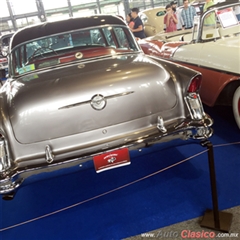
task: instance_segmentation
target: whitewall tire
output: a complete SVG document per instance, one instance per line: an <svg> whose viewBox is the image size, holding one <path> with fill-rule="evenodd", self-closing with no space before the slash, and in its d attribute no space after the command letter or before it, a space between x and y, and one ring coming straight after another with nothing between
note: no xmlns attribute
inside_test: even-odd
<svg viewBox="0 0 240 240"><path fill-rule="evenodd" d="M240 129L240 87L238 87L235 92L233 98L233 103L232 105L234 117L237 124Z"/></svg>

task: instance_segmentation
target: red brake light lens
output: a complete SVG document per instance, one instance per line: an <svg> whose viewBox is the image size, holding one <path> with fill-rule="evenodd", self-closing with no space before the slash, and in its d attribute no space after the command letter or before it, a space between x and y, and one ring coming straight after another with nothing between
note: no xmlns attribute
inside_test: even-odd
<svg viewBox="0 0 240 240"><path fill-rule="evenodd" d="M196 92L199 91L202 81L202 76L200 75L198 75L194 77L191 81L188 87L187 91L190 93Z"/></svg>

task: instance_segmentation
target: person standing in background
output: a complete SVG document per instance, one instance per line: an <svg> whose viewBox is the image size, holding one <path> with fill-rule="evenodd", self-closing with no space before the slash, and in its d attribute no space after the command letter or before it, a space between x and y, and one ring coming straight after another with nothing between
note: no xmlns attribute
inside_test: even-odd
<svg viewBox="0 0 240 240"><path fill-rule="evenodd" d="M177 1L172 1L170 4L172 9L174 13L176 13L177 7Z"/></svg>
<svg viewBox="0 0 240 240"><path fill-rule="evenodd" d="M142 21L138 15L139 11L139 9L137 8L133 8L131 11L131 15L133 19L134 23L134 25L133 29L131 29L135 37L142 39L146 37L144 31L144 26Z"/></svg>
<svg viewBox="0 0 240 240"><path fill-rule="evenodd" d="M193 26L194 18L196 15L196 11L194 7L193 6L189 6L189 1L187 0L183 0L183 8L181 14L182 19L184 24L183 25L183 29L191 29Z"/></svg>
<svg viewBox="0 0 240 240"><path fill-rule="evenodd" d="M181 14L182 8L177 8L177 1L172 1L170 4L174 13L176 14L177 20L177 26L176 24L177 30L182 30L182 25L184 24L183 22L183 18L182 20Z"/></svg>
<svg viewBox="0 0 240 240"><path fill-rule="evenodd" d="M216 22L215 13L211 13L207 15L204 20L204 25L207 26L212 26L216 24ZM207 11L208 7L212 6L213 4L214 6L214 2L211 0L206 0L205 4L204 5L203 12Z"/></svg>
<svg viewBox="0 0 240 240"><path fill-rule="evenodd" d="M239 22L240 22L240 5L236 6L235 5L234 10L235 14Z"/></svg>
<svg viewBox="0 0 240 240"><path fill-rule="evenodd" d="M131 29L133 29L134 25L134 23L133 19L131 15L131 13L129 13L128 15L127 13L126 20L126 21L128 25L130 28Z"/></svg>
<svg viewBox="0 0 240 240"><path fill-rule="evenodd" d="M177 22L177 17L172 8L170 4L169 3L166 7L166 13L164 17L164 23L166 27L166 32L173 32L177 30L177 27L176 27L178 20Z"/></svg>

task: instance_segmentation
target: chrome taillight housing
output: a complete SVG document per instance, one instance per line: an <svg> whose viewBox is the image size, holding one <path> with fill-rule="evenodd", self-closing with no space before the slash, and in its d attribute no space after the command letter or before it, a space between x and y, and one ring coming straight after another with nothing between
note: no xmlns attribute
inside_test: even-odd
<svg viewBox="0 0 240 240"><path fill-rule="evenodd" d="M6 145L4 137L0 134L0 173L5 171L10 168L10 161L9 161L7 152Z"/></svg>
<svg viewBox="0 0 240 240"><path fill-rule="evenodd" d="M187 89L187 93L185 97L185 101L186 103L192 119L197 120L201 120L205 114L200 97L198 93L200 89L202 81L202 76L199 74L198 74L192 78L189 84Z"/></svg>

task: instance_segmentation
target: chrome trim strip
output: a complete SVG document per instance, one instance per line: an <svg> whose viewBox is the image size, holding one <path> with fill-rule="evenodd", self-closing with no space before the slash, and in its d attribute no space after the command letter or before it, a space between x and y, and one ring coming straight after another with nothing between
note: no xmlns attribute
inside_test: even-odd
<svg viewBox="0 0 240 240"><path fill-rule="evenodd" d="M92 102L92 99L85 101L72 104L60 107L59 109L58 107L58 110L70 108L75 107L80 105L89 104ZM117 94L111 95L104 97L105 99L109 99L113 98L120 97L134 93L134 91L128 91L130 92L125 92ZM102 94L98 94L96 95L100 95Z"/></svg>

